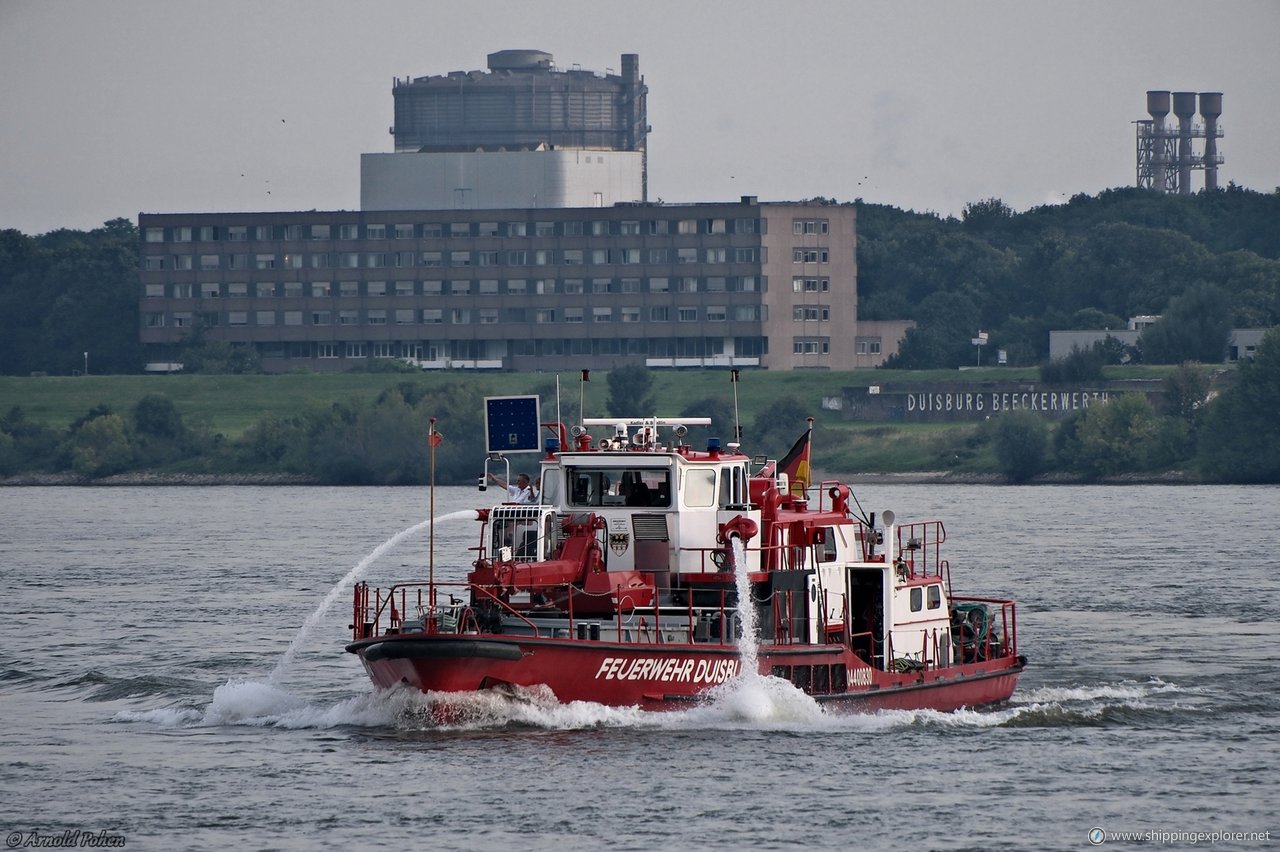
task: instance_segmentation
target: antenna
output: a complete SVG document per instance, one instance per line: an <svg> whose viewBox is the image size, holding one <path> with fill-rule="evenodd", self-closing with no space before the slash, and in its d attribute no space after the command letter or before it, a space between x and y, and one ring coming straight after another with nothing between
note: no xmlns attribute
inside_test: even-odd
<svg viewBox="0 0 1280 852"><path fill-rule="evenodd" d="M742 439L742 430L740 424L738 402L737 384L739 380L740 371L737 369L731 369L731 383L733 387L734 403L734 420L735 438L739 443Z"/></svg>

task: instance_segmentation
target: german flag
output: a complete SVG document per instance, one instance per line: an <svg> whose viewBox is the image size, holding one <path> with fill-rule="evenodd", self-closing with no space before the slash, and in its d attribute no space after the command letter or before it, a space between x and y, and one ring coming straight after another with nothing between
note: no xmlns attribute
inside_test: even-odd
<svg viewBox="0 0 1280 852"><path fill-rule="evenodd" d="M789 489L793 496L803 496L810 482L810 454L812 429L809 429L799 438L788 452L778 463L778 470L788 477Z"/></svg>

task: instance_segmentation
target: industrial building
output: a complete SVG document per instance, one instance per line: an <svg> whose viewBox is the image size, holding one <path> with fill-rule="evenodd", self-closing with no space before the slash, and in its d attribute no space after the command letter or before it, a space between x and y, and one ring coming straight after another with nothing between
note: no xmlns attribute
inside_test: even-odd
<svg viewBox="0 0 1280 852"><path fill-rule="evenodd" d="M205 339L253 345L266 371L351 369L375 359L404 359L427 369L554 370L643 364L653 367L741 366L774 369L844 369L877 366L896 351L906 323L857 324L856 208L822 203L738 201L673 205L647 201L646 89L635 54L622 55L620 75L557 69L550 54L533 49L490 53L487 70L395 81L395 153L361 156L361 210L254 213L144 213L138 216L142 242L142 338L151 370L175 368L182 343L198 328Z"/></svg>
<svg viewBox="0 0 1280 852"><path fill-rule="evenodd" d="M1205 175L1204 188L1209 191L1218 189L1218 166L1225 161L1217 149L1217 140L1223 137L1223 130L1218 122L1222 109L1222 92L1171 92L1163 90L1147 91L1147 109L1151 118L1135 122L1136 136L1137 186L1169 193L1192 194L1191 175L1193 170L1203 170ZM1171 108L1178 122L1176 127L1165 123ZM1203 150L1197 154L1194 142L1203 139ZM1196 123L1197 98L1203 124Z"/></svg>

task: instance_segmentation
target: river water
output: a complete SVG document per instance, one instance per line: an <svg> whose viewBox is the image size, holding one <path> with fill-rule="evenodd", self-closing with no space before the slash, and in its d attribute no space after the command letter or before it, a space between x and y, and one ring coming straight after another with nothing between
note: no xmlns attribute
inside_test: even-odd
<svg viewBox="0 0 1280 852"><path fill-rule="evenodd" d="M378 582L425 576L429 528L426 490L381 488L0 488L0 824L12 849L62 837L135 849L450 848L454 849L919 848L1090 848L1089 832L1166 832L1180 846L1211 832L1280 833L1280 487L1008 487L899 485L857 489L867 511L893 509L901 521L942 518L957 593L1015 597L1019 602L1019 640L1031 663L1009 705L982 711L828 715L789 687L728 693L706 706L679 714L489 698L449 728L436 726L416 695L375 695L355 657L344 653L354 573ZM436 493L436 578L461 579L479 527L459 511L487 501L473 489L441 488ZM1256 848L1266 841L1236 837L1219 848Z"/></svg>

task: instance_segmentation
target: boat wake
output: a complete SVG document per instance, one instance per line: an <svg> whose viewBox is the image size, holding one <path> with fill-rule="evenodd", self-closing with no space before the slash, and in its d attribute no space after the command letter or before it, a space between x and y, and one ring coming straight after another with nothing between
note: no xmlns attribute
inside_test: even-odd
<svg viewBox="0 0 1280 852"><path fill-rule="evenodd" d="M805 732L891 732L911 728L1090 727L1133 724L1173 713L1195 712L1196 691L1157 679L1080 687L1044 687L1016 696L1005 706L980 710L887 710L864 714L827 713L812 698L782 679L759 676L736 679L709 691L705 700L682 712L653 712L634 707L613 707L587 702L560 703L546 687L459 693L424 693L408 688L363 693L330 703L309 701L268 681L231 681L217 688L207 706L120 711L112 720L181 728L241 726L293 729L376 728L407 732L505 731L524 729L565 731L605 728L680 730L743 730Z"/></svg>

